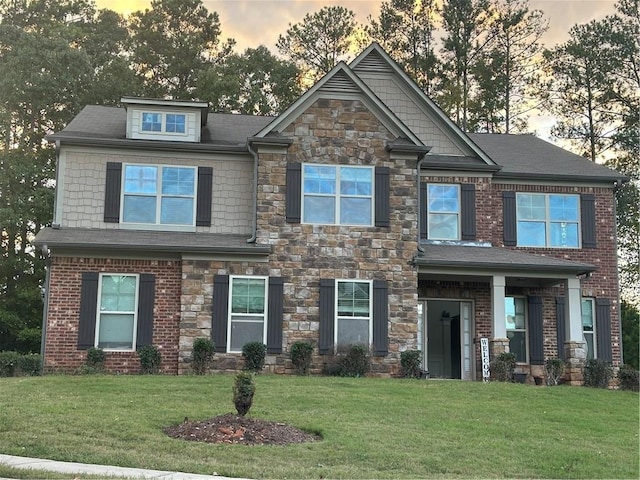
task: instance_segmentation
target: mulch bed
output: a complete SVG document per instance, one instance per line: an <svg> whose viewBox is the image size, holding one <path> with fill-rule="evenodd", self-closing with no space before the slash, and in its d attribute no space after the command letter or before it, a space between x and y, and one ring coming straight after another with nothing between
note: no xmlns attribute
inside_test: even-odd
<svg viewBox="0 0 640 480"><path fill-rule="evenodd" d="M296 443L319 441L321 437L284 424L266 421L254 418L243 417L229 413L198 422L192 422L186 419L183 423L165 428L164 432L171 437L191 441L234 444L257 445L267 444L274 445L284 445Z"/></svg>

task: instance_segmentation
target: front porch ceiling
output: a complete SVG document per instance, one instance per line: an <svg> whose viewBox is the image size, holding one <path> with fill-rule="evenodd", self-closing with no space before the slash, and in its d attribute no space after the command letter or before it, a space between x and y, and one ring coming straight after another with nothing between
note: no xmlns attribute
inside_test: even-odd
<svg viewBox="0 0 640 480"><path fill-rule="evenodd" d="M437 283L451 282L460 284L477 283L483 283L490 287L493 275L482 275L462 274L452 271L450 273L438 272L432 272L420 269L418 273L418 278L419 282L429 281ZM506 287L549 288L566 282L567 277L547 276L505 276Z"/></svg>

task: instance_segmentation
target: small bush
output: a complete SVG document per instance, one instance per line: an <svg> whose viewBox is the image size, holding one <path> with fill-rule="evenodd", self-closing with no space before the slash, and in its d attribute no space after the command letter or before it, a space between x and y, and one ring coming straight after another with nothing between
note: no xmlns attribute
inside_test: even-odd
<svg viewBox="0 0 640 480"><path fill-rule="evenodd" d="M0 377L13 377L17 363L19 355L17 352L9 351L0 352Z"/></svg>
<svg viewBox="0 0 640 480"><path fill-rule="evenodd" d="M87 350L87 355L85 364L87 368L88 367L84 373L96 373L103 372L105 367L105 363L106 357L105 353L101 348L92 347Z"/></svg>
<svg viewBox="0 0 640 480"><path fill-rule="evenodd" d="M491 378L496 381L507 382L513 381L516 362L515 354L508 352L502 352L490 364Z"/></svg>
<svg viewBox="0 0 640 480"><path fill-rule="evenodd" d="M551 358L546 360L544 367L545 382L547 386L556 386L558 385L563 374L565 365L563 360L558 358Z"/></svg>
<svg viewBox="0 0 640 480"><path fill-rule="evenodd" d="M12 351L5 351L0 353L0 377L29 376L35 376L40 375L41 365L41 354L23 354Z"/></svg>
<svg viewBox="0 0 640 480"><path fill-rule="evenodd" d="M630 365L622 365L618 373L618 377L620 388L623 390L628 390L637 392L640 391L640 372L636 370Z"/></svg>
<svg viewBox="0 0 640 480"><path fill-rule="evenodd" d="M313 345L307 341L297 341L292 344L290 354L293 365L298 373L301 375L308 375L310 369L313 350Z"/></svg>
<svg viewBox="0 0 640 480"><path fill-rule="evenodd" d="M358 344L353 345L339 346L336 355L329 359L324 368L324 373L331 376L352 377L364 377L369 370L369 353L367 347Z"/></svg>
<svg viewBox="0 0 640 480"><path fill-rule="evenodd" d="M150 345L146 345L138 349L138 355L140 359L141 371L142 374L157 374L159 371L161 363L161 354L157 346Z"/></svg>
<svg viewBox="0 0 640 480"><path fill-rule="evenodd" d="M203 375L207 373L213 359L214 353L214 342L208 338L196 338L193 343L192 364L193 372L197 375Z"/></svg>
<svg viewBox="0 0 640 480"><path fill-rule="evenodd" d="M589 359L585 364L583 372L584 386L587 386L597 388L608 388L609 382L613 376L613 371L610 364L600 359Z"/></svg>
<svg viewBox="0 0 640 480"><path fill-rule="evenodd" d="M242 348L242 355L245 359L244 370L259 373L262 369L264 367L266 354L266 345L260 342L248 342Z"/></svg>
<svg viewBox="0 0 640 480"><path fill-rule="evenodd" d="M401 364L403 376L406 378L420 378L421 374L421 350L407 350L401 353Z"/></svg>
<svg viewBox="0 0 640 480"><path fill-rule="evenodd" d="M246 415L252 406L253 397L255 392L255 386L252 373L246 372L240 372L235 378L233 389L233 399L235 407L239 415L242 416Z"/></svg>

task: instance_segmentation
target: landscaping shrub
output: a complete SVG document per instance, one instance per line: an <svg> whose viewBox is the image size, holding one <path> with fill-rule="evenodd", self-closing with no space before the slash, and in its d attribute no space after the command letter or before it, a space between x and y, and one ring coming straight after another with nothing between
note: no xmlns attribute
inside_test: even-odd
<svg viewBox="0 0 640 480"><path fill-rule="evenodd" d="M161 354L157 346L149 345L145 345L138 350L138 355L140 359L141 369L141 374L157 374L159 371L161 363Z"/></svg>
<svg viewBox="0 0 640 480"><path fill-rule="evenodd" d="M233 390L233 399L235 407L239 415L242 416L246 415L252 406L253 397L255 392L255 386L252 373L247 372L241 372L236 375Z"/></svg>
<svg viewBox="0 0 640 480"><path fill-rule="evenodd" d="M564 360L557 358L551 358L546 360L544 367L545 381L547 386L557 386L559 383L563 373L564 373Z"/></svg>
<svg viewBox="0 0 640 480"><path fill-rule="evenodd" d="M353 345L339 346L337 354L329 358L324 367L324 373L328 375L346 377L363 377L369 370L369 353L366 346L358 344Z"/></svg>
<svg viewBox="0 0 640 480"><path fill-rule="evenodd" d="M313 345L307 341L297 341L292 344L290 355L293 365L300 375L308 375L311 363L313 349Z"/></svg>
<svg viewBox="0 0 640 480"><path fill-rule="evenodd" d="M261 371L265 364L266 350L266 345L260 342L248 342L242 348L242 355L245 360L244 370L250 371L258 373Z"/></svg>
<svg viewBox="0 0 640 480"><path fill-rule="evenodd" d="M403 376L407 378L420 378L421 374L421 350L407 350L401 353L401 364Z"/></svg>
<svg viewBox="0 0 640 480"><path fill-rule="evenodd" d="M208 338L196 338L193 343L192 364L192 370L197 375L202 375L206 374L211 364L214 354L214 342Z"/></svg>
<svg viewBox="0 0 640 480"><path fill-rule="evenodd" d="M87 350L87 355L86 359L85 364L78 369L78 374L88 374L103 373L105 369L105 361L106 357L105 353L101 348L92 347Z"/></svg>
<svg viewBox="0 0 640 480"><path fill-rule="evenodd" d="M4 352L0 352L0 377L27 376L36 376L40 374L41 360L41 354L22 354L12 351L6 351Z"/></svg>
<svg viewBox="0 0 640 480"><path fill-rule="evenodd" d="M515 354L508 352L502 352L490 364L491 378L496 381L507 382L513 381L515 365L516 365Z"/></svg>
<svg viewBox="0 0 640 480"><path fill-rule="evenodd" d="M599 388L608 388L609 382L613 376L613 371L610 364L600 359L589 359L585 364L583 372L584 386Z"/></svg>
<svg viewBox="0 0 640 480"><path fill-rule="evenodd" d="M623 390L628 390L637 392L640 391L640 372L634 368L630 365L625 365L621 366L617 376L619 381L620 388Z"/></svg>

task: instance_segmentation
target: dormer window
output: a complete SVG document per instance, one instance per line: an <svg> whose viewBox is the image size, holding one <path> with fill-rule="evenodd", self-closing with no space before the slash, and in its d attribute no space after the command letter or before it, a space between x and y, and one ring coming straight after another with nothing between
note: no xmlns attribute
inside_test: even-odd
<svg viewBox="0 0 640 480"><path fill-rule="evenodd" d="M186 115L184 114L173 113L151 112L142 111L141 116L141 131L145 133L159 133L184 135L186 131Z"/></svg>

